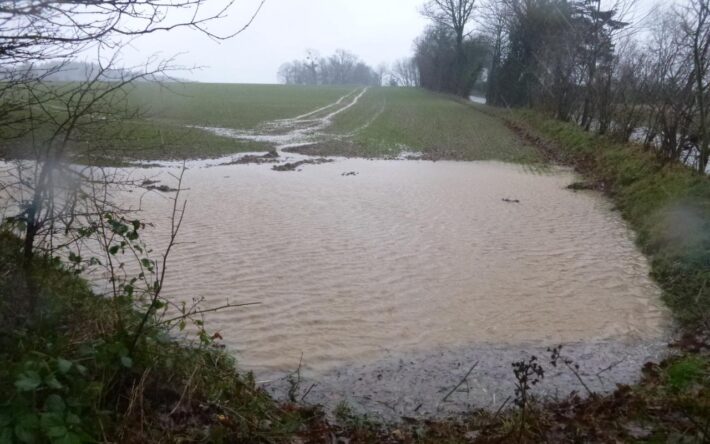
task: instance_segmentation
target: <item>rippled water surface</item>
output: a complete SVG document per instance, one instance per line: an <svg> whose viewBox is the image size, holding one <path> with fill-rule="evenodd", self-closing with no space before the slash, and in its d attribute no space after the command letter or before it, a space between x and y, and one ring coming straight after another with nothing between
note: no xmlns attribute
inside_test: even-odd
<svg viewBox="0 0 710 444"><path fill-rule="evenodd" d="M227 344L250 369L278 371L296 368L302 355L306 370L327 371L353 361L374 361L390 352L429 352L440 347L462 347L477 344L555 343L608 340L652 340L661 336L667 319L659 298L660 291L649 278L647 261L634 246L632 234L608 201L595 192L574 192L564 188L576 179L568 170L534 171L524 167L492 162L447 162L340 160L333 163L307 166L300 172L275 172L267 165L190 168L184 179L188 209L179 244L170 263L167 293L176 298L206 297L206 307L230 303L260 302L256 305L207 315L208 329L220 331ZM170 202L153 192L144 197L145 219L157 221L156 231L164 230Z"/></svg>

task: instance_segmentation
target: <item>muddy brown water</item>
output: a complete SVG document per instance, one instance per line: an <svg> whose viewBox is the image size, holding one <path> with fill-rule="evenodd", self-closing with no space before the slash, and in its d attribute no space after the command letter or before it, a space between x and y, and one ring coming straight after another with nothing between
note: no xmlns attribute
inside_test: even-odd
<svg viewBox="0 0 710 444"><path fill-rule="evenodd" d="M495 405L511 392L510 362L533 353L544 355L546 347L566 343L570 356L587 365L593 386L604 391L619 382L632 382L644 360L660 357L669 323L658 288L650 278L647 260L634 245L633 235L609 201L595 191L570 192L566 186L578 179L571 171L556 167L543 170L495 162L374 161L359 159L339 159L333 163L307 166L296 172L274 172L269 165L191 166L184 177L188 210L169 269L165 293L176 299L206 298L203 308L230 303L256 302L260 305L207 314L207 328L220 332L228 349L272 391L283 396L288 389L284 377L300 366L304 394L311 384L308 400L333 406L343 399L389 416L441 413L441 393L456 384L473 362L481 361L472 378L479 393L469 391L447 412L473 405ZM143 195L144 218L156 222L155 244L160 245L158 232L166 232L170 201L161 193ZM558 373L560 382L546 391L579 390L576 380ZM166 170L148 170L145 174L165 174Z"/></svg>
<svg viewBox="0 0 710 444"><path fill-rule="evenodd" d="M592 390L609 391L619 383L633 383L645 361L660 359L666 351L669 316L660 299L661 291L650 278L647 260L634 245L634 236L607 199L594 191L571 191L565 187L579 179L570 170L554 167L544 169L494 162L337 159L331 163L302 166L298 171L276 172L271 165L221 165L221 161L188 163L183 185L188 206L179 241L170 259L164 294L176 301L205 298L202 308L253 302L260 304L206 314L207 329L219 332L242 368L255 371L257 380L277 397L286 397L289 390L288 375L301 365L299 397L331 408L344 400L361 411L380 414L385 418L444 415L474 407L498 408L513 392L511 362L536 354L543 362L547 347L565 343L565 354L581 364L581 374ZM160 252L169 229L170 195L154 191L128 194L127 202L142 198L142 218L155 224L146 235L150 245ZM548 376L537 392L553 396L583 389L572 374L548 366ZM172 187L178 168L169 165L133 173ZM458 390L443 399L476 362L476 368Z"/></svg>

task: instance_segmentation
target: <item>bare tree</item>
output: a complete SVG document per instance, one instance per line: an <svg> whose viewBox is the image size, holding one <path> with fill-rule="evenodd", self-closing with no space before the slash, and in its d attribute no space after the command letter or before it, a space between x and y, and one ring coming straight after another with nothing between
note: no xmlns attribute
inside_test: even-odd
<svg viewBox="0 0 710 444"><path fill-rule="evenodd" d="M391 74L397 85L405 87L416 87L420 86L419 71L415 59L411 58L405 58L396 61L393 66Z"/></svg>
<svg viewBox="0 0 710 444"><path fill-rule="evenodd" d="M454 34L458 51L462 49L464 39L467 34L467 28L472 19L476 0L430 0L422 7L422 14L437 24L449 28Z"/></svg>
<svg viewBox="0 0 710 444"><path fill-rule="evenodd" d="M381 66L379 72L364 63L355 55L341 49L329 57L317 58L317 54L311 50L307 52L306 60L297 60L284 64L279 68L278 75L280 81L285 84L308 85L381 85L386 71Z"/></svg>
<svg viewBox="0 0 710 444"><path fill-rule="evenodd" d="M469 34L468 27L472 20L476 2L475 0L429 0L423 7L421 11L424 16L428 18L437 26L445 28L449 30L453 33L455 45L455 58L454 69L460 81L456 93L465 96L471 91L465 91L465 86L468 82L464 79L466 70L467 60L466 51L464 47L464 40Z"/></svg>
<svg viewBox="0 0 710 444"><path fill-rule="evenodd" d="M377 67L375 71L375 72L377 76L377 84L378 86L382 86L385 84L386 78L390 73L390 69L388 65L385 63L380 63Z"/></svg>
<svg viewBox="0 0 710 444"><path fill-rule="evenodd" d="M695 85L695 98L697 102L698 116L697 121L698 135L700 143L697 162L698 171L703 174L707 167L710 154L710 144L708 126L708 104L706 98L708 87L708 69L710 65L710 17L710 0L695 0L685 7L680 7L675 11L680 17L680 23L683 33L683 42L689 49L692 54L693 74Z"/></svg>

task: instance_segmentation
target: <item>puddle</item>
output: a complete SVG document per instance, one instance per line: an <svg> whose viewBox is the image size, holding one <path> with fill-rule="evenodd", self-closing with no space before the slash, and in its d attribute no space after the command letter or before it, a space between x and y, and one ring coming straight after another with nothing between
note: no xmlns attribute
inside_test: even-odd
<svg viewBox="0 0 710 444"><path fill-rule="evenodd" d="M177 248L172 256L165 293L177 299L207 298L203 308L231 303L259 302L257 306L208 314L207 328L219 331L243 368L252 369L273 393L285 393L283 376L301 366L303 381L319 381L307 400L333 405L345 398L384 414L410 415L463 409L470 404L487 405L503 401L512 392L510 363L529 351L543 356L546 347L564 343L569 353L593 376L595 389L613 389L616 382L632 382L645 360L657 358L665 349L663 341L669 318L661 302L659 289L649 277L647 260L634 246L633 235L607 200L596 192L565 189L578 178L567 169L549 168L541 172L522 166L493 162L442 162L341 159L287 174L271 171L271 165L235 165L188 169L184 180L188 209ZM457 382L474 361L481 361L470 381L479 387L440 406L439 390ZM144 217L163 229L170 202L157 192L143 196ZM560 375L546 392L581 389L572 375Z"/></svg>
<svg viewBox="0 0 710 444"><path fill-rule="evenodd" d="M171 256L164 293L176 301L205 298L202 308L255 302L259 304L205 315L207 328L220 334L242 368L255 371L257 379L276 396L285 397L289 387L285 377L301 365L301 396L332 409L344 399L359 409L391 418L461 412L472 406L496 408L513 393L511 363L535 353L544 363L547 347L566 344L565 353L579 363L586 382L595 390L614 390L616 383L631 383L638 377L641 365L664 354L670 318L660 299L661 291L648 276L650 265L634 244L633 235L609 201L594 191L572 191L565 187L580 179L569 170L555 167L540 169L496 162L407 161L330 158L328 163L300 166L297 172L274 172L272 163L221 165L212 161L188 162L183 184L188 205L178 242ZM125 204L142 202L142 219L155 224L145 235L149 245L159 252L168 232L172 193L150 192L125 194ZM571 372L555 371L548 364L548 379L536 391L550 395L584 390ZM143 175L152 187L173 186L178 164L131 171L135 179ZM479 364L462 386L443 401L475 362ZM283 152L280 161L296 161L300 158Z"/></svg>

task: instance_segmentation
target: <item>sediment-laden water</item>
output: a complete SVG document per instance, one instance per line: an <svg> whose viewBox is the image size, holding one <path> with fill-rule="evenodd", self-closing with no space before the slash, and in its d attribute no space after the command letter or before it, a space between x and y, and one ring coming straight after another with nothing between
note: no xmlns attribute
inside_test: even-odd
<svg viewBox="0 0 710 444"><path fill-rule="evenodd" d="M304 165L291 172L274 172L271 165L218 165L225 161L189 162L183 183L187 212L169 266L164 294L176 301L205 298L202 308L253 302L257 305L206 314L207 329L219 332L242 368L254 370L259 381L276 396L285 396L290 387L285 376L300 367L301 397L332 407L344 399L356 407L388 417L446 414L475 406L498 407L513 392L511 362L536 354L544 362L548 347L566 343L565 354L578 362L587 385L596 391L635 381L644 362L663 355L669 317L660 300L660 289L650 280L647 260L634 246L633 235L607 199L593 191L571 191L565 187L578 179L570 170L553 167L544 169L494 162L440 162L391 160L336 159L331 163ZM147 242L159 252L168 233L172 193L125 193L125 204L142 202L140 218L155 224L147 233ZM572 373L548 366L548 378L537 390L552 396L583 389ZM174 187L175 165L133 172ZM476 362L466 384L442 400Z"/></svg>
<svg viewBox="0 0 710 444"><path fill-rule="evenodd" d="M307 400L334 404L343 398L386 414L430 414L441 410L439 392L456 384L473 362L482 361L470 381L478 381L478 392L467 391L465 401L454 393L454 408L500 403L507 392L512 392L510 362L530 352L544 355L546 347L562 343L582 365L596 389L613 388L616 382L631 382L645 360L659 357L668 323L657 286L649 279L647 259L634 246L633 236L611 204L598 193L565 189L577 178L568 170L555 168L542 171L522 166L492 162L373 161L342 158L333 163L307 166L296 172L274 172L269 165L191 166L184 178L188 210L170 266L165 294L177 299L206 298L205 308L231 303L259 302L254 306L207 314L207 328L219 331L229 349L276 393L285 393L283 376L301 366L303 379L318 382ZM160 192L143 196L144 218L157 222L156 232L165 231L170 202ZM575 379L558 373L559 384L547 387L548 392L581 388ZM161 172L147 169L146 176Z"/></svg>

